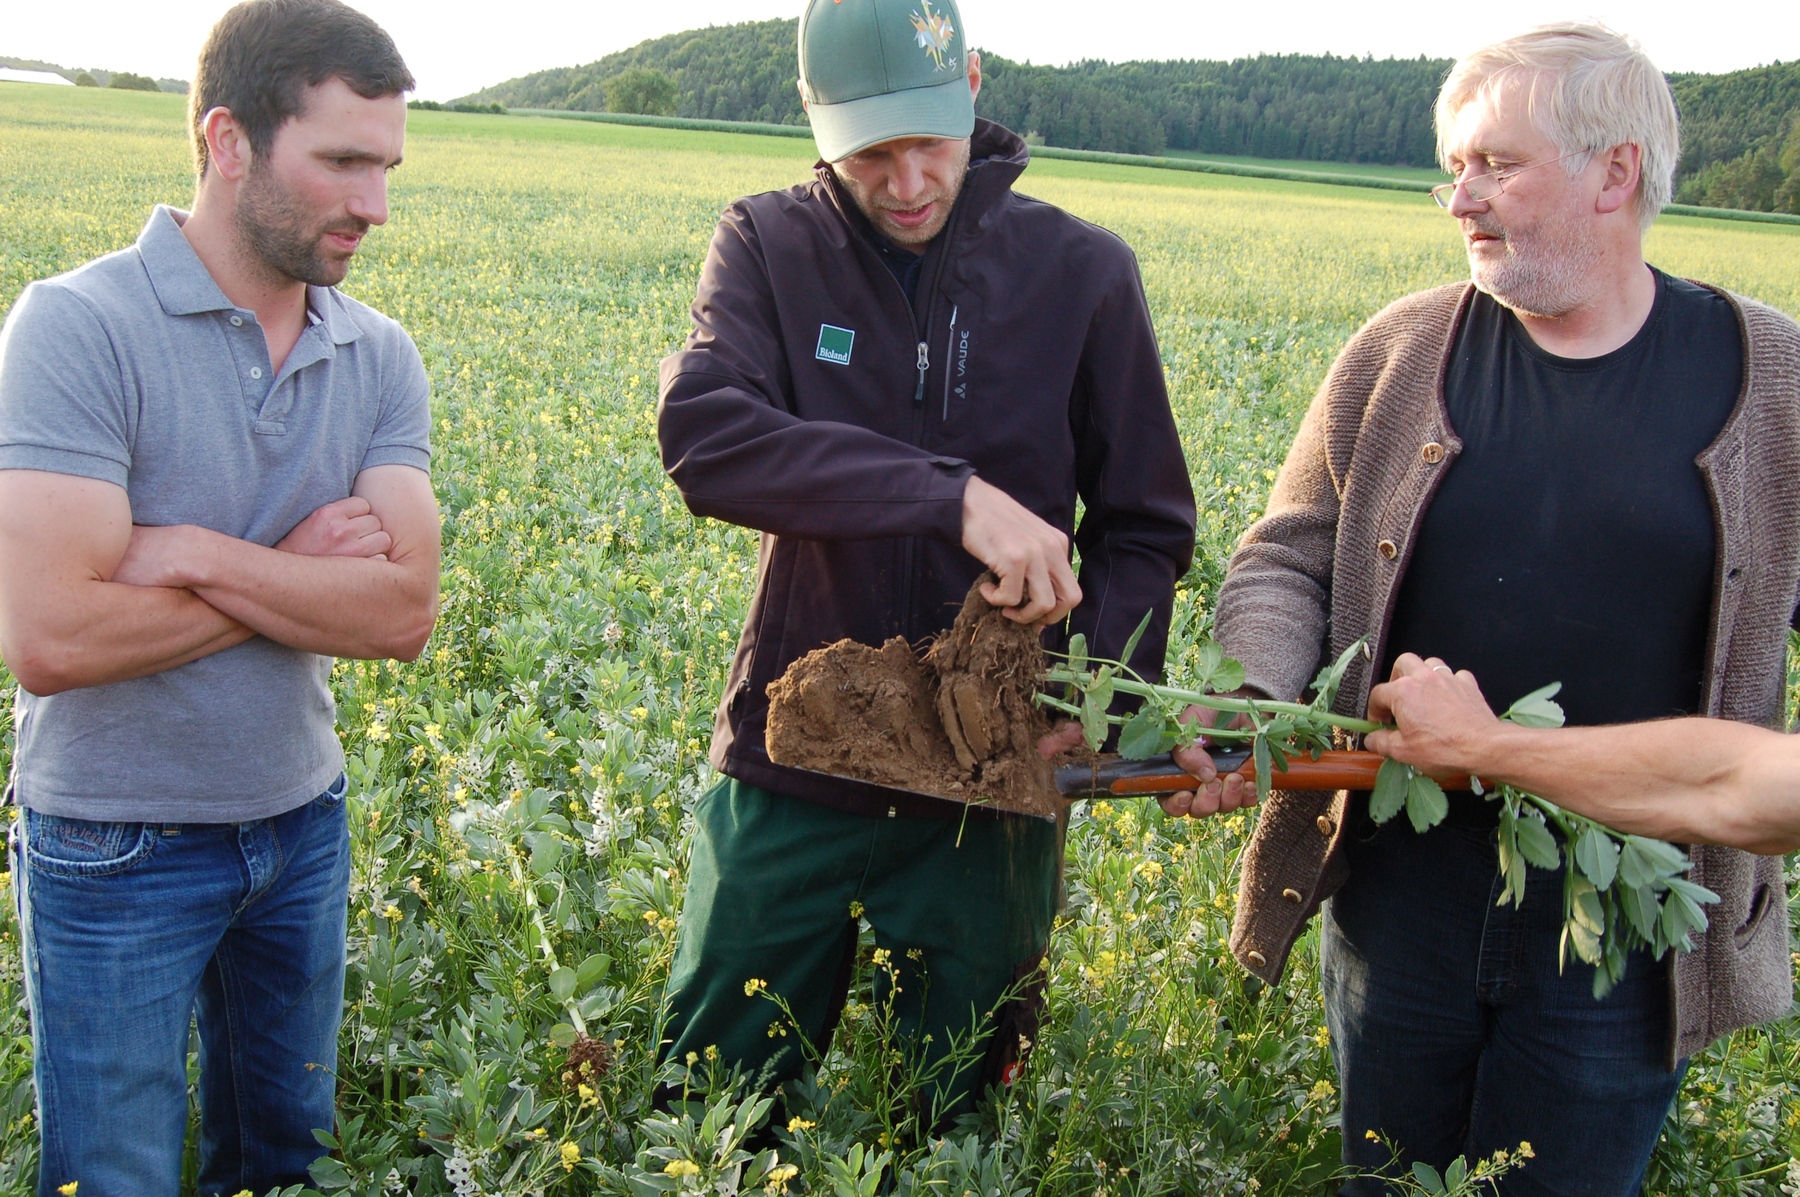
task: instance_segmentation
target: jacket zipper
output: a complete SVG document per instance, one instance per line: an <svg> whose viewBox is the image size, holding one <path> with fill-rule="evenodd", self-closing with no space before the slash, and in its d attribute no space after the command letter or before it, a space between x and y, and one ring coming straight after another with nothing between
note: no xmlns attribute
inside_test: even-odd
<svg viewBox="0 0 1800 1197"><path fill-rule="evenodd" d="M946 352L944 363L944 376L942 422L947 423L948 417L948 403L950 388L951 363L957 360L955 349L956 336L955 331L960 307L954 304L950 318Z"/></svg>
<svg viewBox="0 0 1800 1197"><path fill-rule="evenodd" d="M914 404L923 404L927 372L929 368L928 346L926 341L920 340L917 345L916 367L918 372L918 378L914 398Z"/></svg>

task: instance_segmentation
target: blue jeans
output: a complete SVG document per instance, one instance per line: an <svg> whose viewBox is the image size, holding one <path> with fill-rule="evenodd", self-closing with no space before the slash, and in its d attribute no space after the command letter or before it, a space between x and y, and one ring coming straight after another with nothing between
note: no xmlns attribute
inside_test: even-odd
<svg viewBox="0 0 1800 1197"><path fill-rule="evenodd" d="M1441 1169L1459 1154L1474 1158L1530 1142L1536 1157L1500 1181L1501 1197L1625 1197L1636 1194L1681 1078L1667 1067L1670 1009L1668 967L1639 952L1630 959L1625 979L1603 1000L1592 997L1593 969L1573 959L1559 975L1562 873L1532 869L1523 907L1495 905L1501 890L1492 824L1480 825L1472 796L1453 796L1453 818L1421 836L1401 817L1378 829L1360 812L1348 832L1349 881L1325 906L1321 959L1327 1019L1342 1090L1344 1161L1360 1170L1375 1172L1389 1164L1389 1149L1365 1136L1372 1128L1398 1146L1402 1169L1418 1159ZM1385 1189L1378 1179L1346 1183L1343 1194L1373 1197Z"/></svg>
<svg viewBox="0 0 1800 1197"><path fill-rule="evenodd" d="M349 840L342 778L309 804L272 818L238 824L98 823L23 811L12 842L41 1131L40 1197L78 1180L81 1197L174 1197L180 1185L188 1104L186 1063L192 1021L199 1029L201 1130L199 1191L209 1197L308 1182L308 1165L325 1153L311 1132L334 1127L336 1046L343 1005Z"/></svg>

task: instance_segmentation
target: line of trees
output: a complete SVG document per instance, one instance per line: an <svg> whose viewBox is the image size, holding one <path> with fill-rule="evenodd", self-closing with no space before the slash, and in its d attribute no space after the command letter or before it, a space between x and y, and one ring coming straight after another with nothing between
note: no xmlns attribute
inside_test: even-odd
<svg viewBox="0 0 1800 1197"><path fill-rule="evenodd" d="M1177 151L1333 162L1432 165L1436 159L1431 107L1451 60L1266 55L1229 61L1083 62L1065 67L1033 66L984 52L984 84L977 111L1038 141L1062 147L1149 154ZM805 124L796 88L795 19L776 19L688 31L644 42L586 65L550 70L508 81L465 98L468 102L534 108L669 114L707 119ZM1683 121L1683 152L1676 178L1682 202L1791 211L1800 205L1795 127L1800 118L1800 61L1723 74L1670 76Z"/></svg>

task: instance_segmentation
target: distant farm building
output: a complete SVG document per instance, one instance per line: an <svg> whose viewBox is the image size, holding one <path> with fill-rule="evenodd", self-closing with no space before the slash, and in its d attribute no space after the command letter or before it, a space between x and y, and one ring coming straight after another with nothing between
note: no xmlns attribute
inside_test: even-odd
<svg viewBox="0 0 1800 1197"><path fill-rule="evenodd" d="M52 72L22 70L0 67L0 82L34 83L67 86L74 86L72 81Z"/></svg>

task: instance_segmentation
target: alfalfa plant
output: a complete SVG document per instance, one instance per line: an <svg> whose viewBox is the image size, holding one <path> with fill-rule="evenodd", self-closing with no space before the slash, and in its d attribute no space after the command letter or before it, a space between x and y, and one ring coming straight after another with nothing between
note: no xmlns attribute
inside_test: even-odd
<svg viewBox="0 0 1800 1197"><path fill-rule="evenodd" d="M1560 963L1571 955L1595 967L1593 994L1600 999L1623 977L1629 953L1643 947L1658 961L1670 951L1691 952L1694 934L1708 928L1704 906L1719 901L1717 895L1684 877L1692 863L1681 849L1659 840L1624 834L1509 785L1486 789L1479 778L1470 778L1471 789L1499 803L1498 861L1505 885L1500 905L1524 901L1528 865L1552 871L1565 865ZM1201 644L1194 688L1151 684L1126 664L1150 620L1147 614L1117 660L1089 656L1083 635L1077 634L1046 676L1049 685L1069 687L1069 695L1041 694L1042 704L1080 719L1089 747L1097 751L1117 724L1119 755L1141 760L1200 739L1250 742L1259 798L1267 798L1272 771L1284 769L1291 756L1318 756L1333 746L1334 733L1364 734L1383 725L1331 710L1348 667L1367 647L1360 639L1316 675L1309 703L1280 702L1230 694L1244 685L1245 669L1211 640ZM1416 832L1437 826L1449 811L1440 783L1408 765L1390 759L1382 764L1368 802L1372 820L1383 825L1404 810ZM1558 727L1565 718L1554 698L1561 685L1554 682L1515 701L1500 718L1527 727ZM1181 716L1193 705L1233 717L1241 726L1204 727ZM1108 713L1115 695L1138 696L1143 704L1130 716Z"/></svg>

